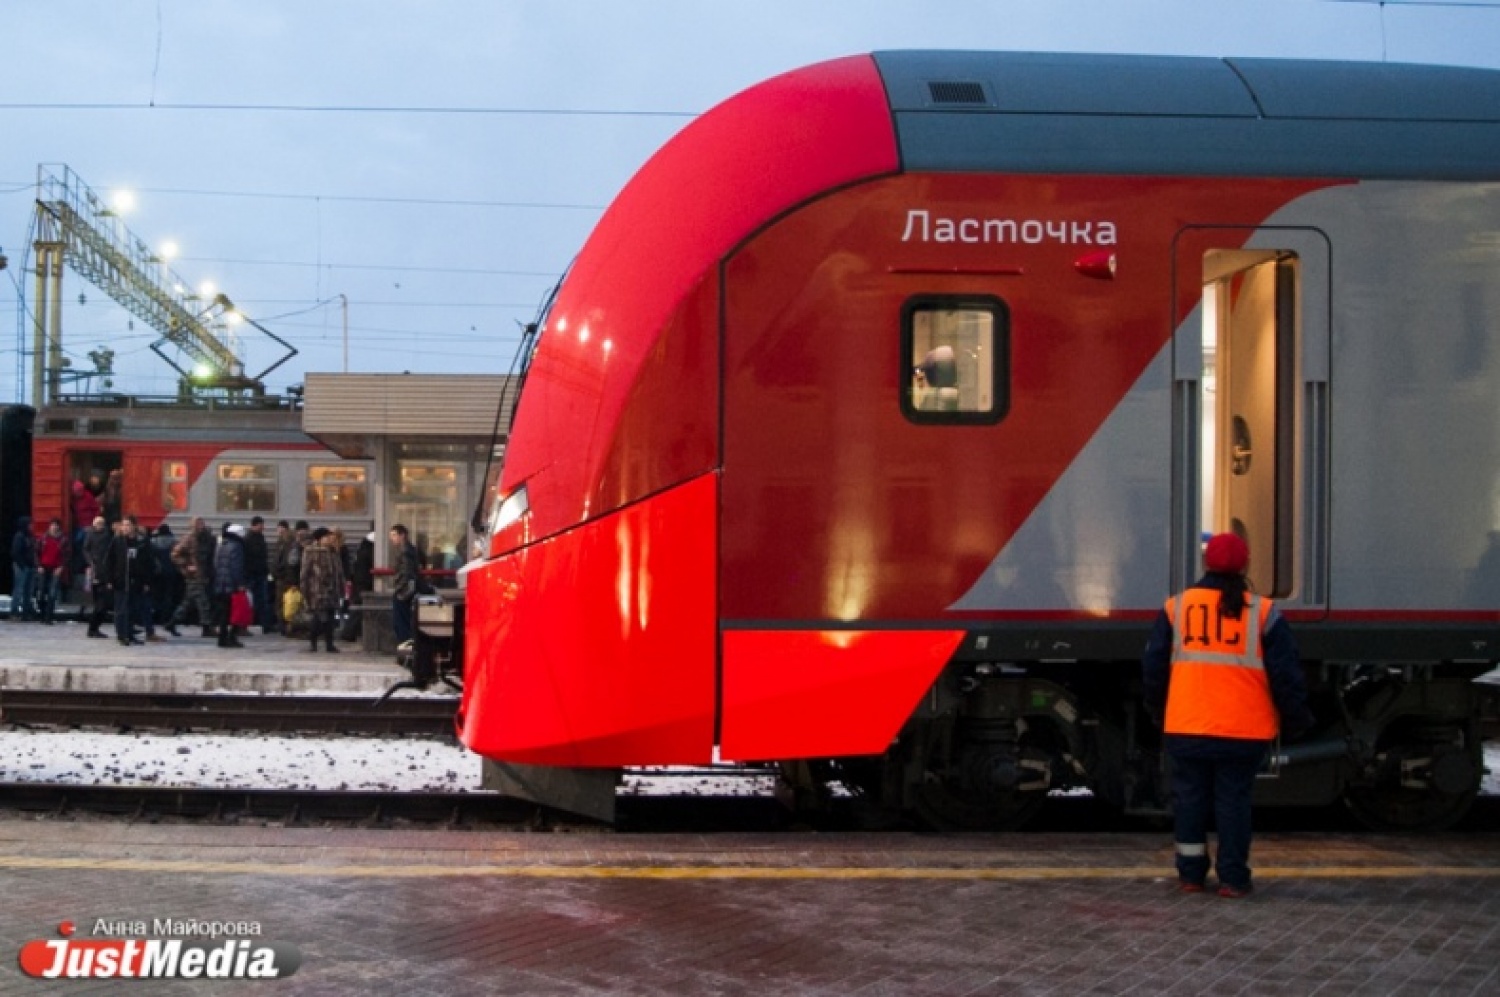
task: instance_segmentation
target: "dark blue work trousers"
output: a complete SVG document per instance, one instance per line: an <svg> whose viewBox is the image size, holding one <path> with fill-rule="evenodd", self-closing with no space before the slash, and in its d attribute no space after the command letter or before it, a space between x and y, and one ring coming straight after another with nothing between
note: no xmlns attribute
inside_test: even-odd
<svg viewBox="0 0 1500 997"><path fill-rule="evenodd" d="M1247 890L1251 885L1249 862L1252 833L1252 797L1254 782L1268 747L1267 741L1169 735L1164 740L1170 758L1177 870L1181 880L1203 884L1212 862L1207 847L1207 833L1211 814L1218 837L1216 869L1220 884Z"/></svg>
<svg viewBox="0 0 1500 997"><path fill-rule="evenodd" d="M117 637L121 642L128 643L133 639L134 627L143 627L148 638L154 634L154 623L149 592L117 588L114 593L115 603L115 622Z"/></svg>
<svg viewBox="0 0 1500 997"><path fill-rule="evenodd" d="M395 639L398 644L414 639L414 611L415 595L407 599L398 598L393 595L392 599L393 619L393 631Z"/></svg>

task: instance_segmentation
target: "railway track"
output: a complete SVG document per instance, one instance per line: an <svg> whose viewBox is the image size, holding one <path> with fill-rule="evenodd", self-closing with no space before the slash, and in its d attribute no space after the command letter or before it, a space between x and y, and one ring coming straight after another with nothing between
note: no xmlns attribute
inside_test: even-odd
<svg viewBox="0 0 1500 997"><path fill-rule="evenodd" d="M151 729L181 731L250 732L294 734L393 734L427 736L451 736L457 701L453 697L391 698L377 704L372 697L222 695L170 695L142 693L29 690L0 690L0 716L6 723L28 727Z"/></svg>

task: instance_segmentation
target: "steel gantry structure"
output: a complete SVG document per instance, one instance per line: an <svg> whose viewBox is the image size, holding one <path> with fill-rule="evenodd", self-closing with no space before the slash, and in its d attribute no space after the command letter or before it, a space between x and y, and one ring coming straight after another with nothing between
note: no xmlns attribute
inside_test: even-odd
<svg viewBox="0 0 1500 997"><path fill-rule="evenodd" d="M65 264L162 335L151 348L182 376L180 392L264 393L263 377L298 352L290 344L236 310L224 293L205 302L140 239L128 229L113 210L68 166L42 164L38 169L35 252L36 297L34 336L33 404L40 405L58 399L64 376L61 318L62 274ZM256 376L246 376L238 338L228 323L233 313L285 348L286 354ZM182 366L162 348L173 345L189 358L190 369Z"/></svg>

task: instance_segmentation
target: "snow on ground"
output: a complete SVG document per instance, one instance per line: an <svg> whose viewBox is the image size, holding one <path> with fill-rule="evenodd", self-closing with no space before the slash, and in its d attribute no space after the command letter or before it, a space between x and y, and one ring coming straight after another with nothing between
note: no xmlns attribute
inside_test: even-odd
<svg viewBox="0 0 1500 997"><path fill-rule="evenodd" d="M480 760L454 743L427 739L354 737L300 738L237 735L0 731L0 781L208 788L404 791L467 791L480 789Z"/></svg>
<svg viewBox="0 0 1500 997"><path fill-rule="evenodd" d="M0 728L0 782L16 782L204 788L480 792L480 758L456 743L430 739L353 737L299 738L240 735L61 732L32 732ZM661 769L638 770L628 775L621 792L637 794L678 793L705 795L770 792L773 780L769 774L742 775L724 771ZM1500 796L1500 741L1485 744L1486 773L1481 793Z"/></svg>
<svg viewBox="0 0 1500 997"><path fill-rule="evenodd" d="M456 743L432 739L352 737L303 738L239 735L79 732L32 732L0 728L0 782L204 788L426 792L481 792L480 758ZM705 795L770 793L774 781L769 775L743 775L711 770L659 768L628 773L621 791L630 794L683 794Z"/></svg>

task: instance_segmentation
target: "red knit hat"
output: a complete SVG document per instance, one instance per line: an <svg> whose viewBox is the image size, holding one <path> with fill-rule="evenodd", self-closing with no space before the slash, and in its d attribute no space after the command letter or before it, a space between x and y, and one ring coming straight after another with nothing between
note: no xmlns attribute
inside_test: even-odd
<svg viewBox="0 0 1500 997"><path fill-rule="evenodd" d="M1248 565L1249 551L1247 544L1241 537L1232 533L1219 533L1212 537L1205 546L1204 557L1205 568L1210 572L1233 574L1243 573Z"/></svg>

